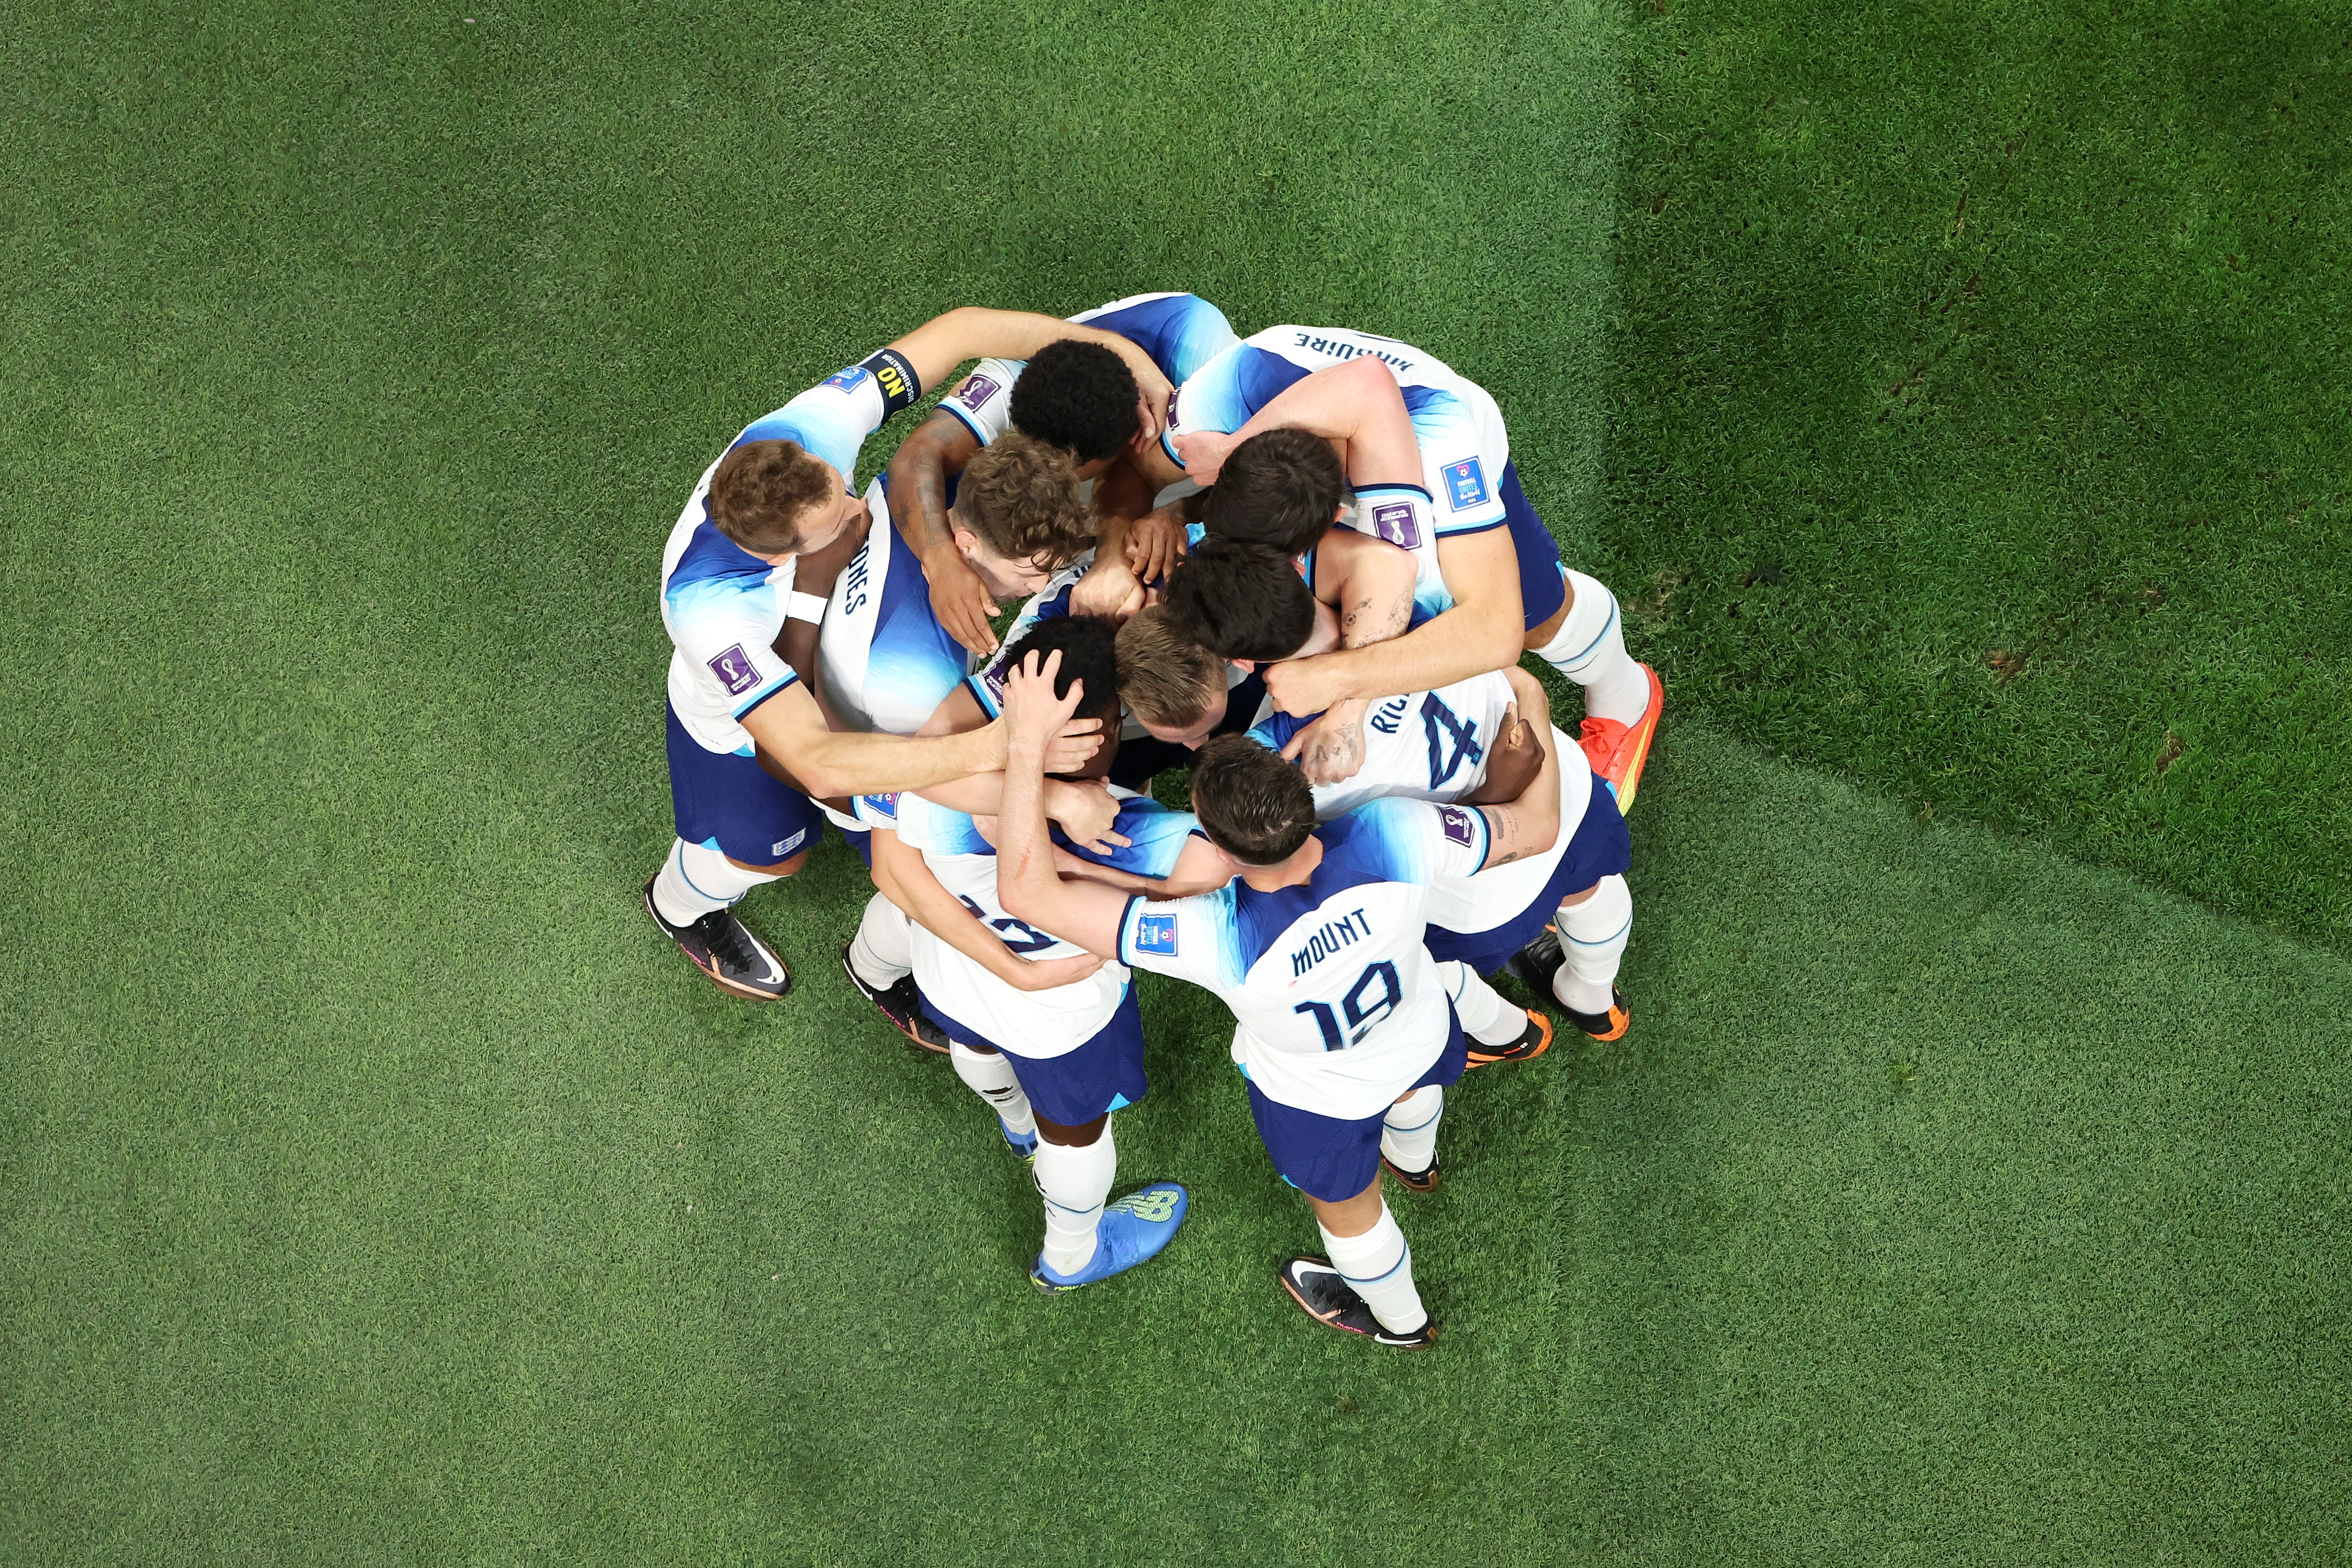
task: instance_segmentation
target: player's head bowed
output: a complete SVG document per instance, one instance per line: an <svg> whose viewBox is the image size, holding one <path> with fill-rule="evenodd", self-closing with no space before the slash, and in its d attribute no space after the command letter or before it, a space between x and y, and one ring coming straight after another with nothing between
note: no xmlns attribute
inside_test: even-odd
<svg viewBox="0 0 2352 1568"><path fill-rule="evenodd" d="M1299 851L1317 825L1312 791L1299 770L1257 742L1243 735L1213 736L1201 747L1191 775L1192 805L1202 830L1213 846L1235 860L1250 866L1276 867Z"/></svg>
<svg viewBox="0 0 2352 1568"><path fill-rule="evenodd" d="M1265 431L1241 443L1225 460L1215 486L1207 492L1201 519L1208 533L1269 545L1288 556L1297 556L1313 548L1339 515L1348 493L1344 473L1330 443L1304 430L1284 427Z"/></svg>
<svg viewBox="0 0 2352 1568"><path fill-rule="evenodd" d="M1003 655L1002 668L1018 670L1034 653L1042 666L1048 656L1059 652L1060 658L1052 689L1056 700L1067 700L1073 682L1083 686L1077 716L1101 719L1104 740L1083 768L1054 776L1083 780L1097 778L1107 773L1115 754L1119 710L1115 626L1108 618L1091 616L1063 616L1042 620Z"/></svg>
<svg viewBox="0 0 2352 1568"><path fill-rule="evenodd" d="M1080 466L1098 466L1116 455L1138 434L1138 387L1133 373L1118 354L1097 343L1066 338L1047 344L1024 364L1011 394L1010 416L1017 431L1072 453Z"/></svg>
<svg viewBox="0 0 2352 1568"><path fill-rule="evenodd" d="M1286 553L1272 546L1213 535L1203 538L1171 575L1166 602L1178 625L1197 642L1224 658L1270 663L1293 657L1315 631L1315 599Z"/></svg>

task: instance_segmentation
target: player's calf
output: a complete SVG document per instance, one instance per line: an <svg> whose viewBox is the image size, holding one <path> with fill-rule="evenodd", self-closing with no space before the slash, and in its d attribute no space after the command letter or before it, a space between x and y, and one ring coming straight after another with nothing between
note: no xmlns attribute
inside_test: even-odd
<svg viewBox="0 0 2352 1568"><path fill-rule="evenodd" d="M644 900L647 913L705 976L728 993L753 1000L775 1000L791 990L791 975L782 959L732 913L732 908L751 888L796 871L806 857L798 856L774 868L756 869L740 865L715 849L677 839L663 868L645 885Z"/></svg>
<svg viewBox="0 0 2352 1568"><path fill-rule="evenodd" d="M1557 921L1513 959L1512 966L1538 994L1554 997L1573 1024L1595 1040L1611 1041L1621 1037L1630 1025L1630 1011L1614 983L1633 923L1633 900L1622 875L1605 877L1577 901L1561 905Z"/></svg>

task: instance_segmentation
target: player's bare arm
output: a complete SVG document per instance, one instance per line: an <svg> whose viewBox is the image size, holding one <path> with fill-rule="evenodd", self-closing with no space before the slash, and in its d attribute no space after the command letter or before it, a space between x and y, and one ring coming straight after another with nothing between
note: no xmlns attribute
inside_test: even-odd
<svg viewBox="0 0 2352 1568"><path fill-rule="evenodd" d="M1395 693L1399 671L1411 671L1408 689L1435 689L1489 670L1515 667L1523 645L1524 626L1516 549L1506 528L1440 539L1437 547L1440 566L1456 604L1403 636L1366 647L1274 666L1267 672L1268 690L1280 711L1300 715L1317 713L1351 697L1376 700Z"/></svg>
<svg viewBox="0 0 2352 1568"><path fill-rule="evenodd" d="M1388 542L1334 527L1317 548L1317 595L1333 609L1342 649L1364 647L1395 638L1410 626L1416 572L1411 554ZM1361 727L1370 701L1357 696L1334 702L1286 744L1283 756L1298 762L1311 785L1342 783L1360 770L1369 750ZM1412 671L1398 664L1388 676L1400 691L1412 688Z"/></svg>
<svg viewBox="0 0 2352 1568"><path fill-rule="evenodd" d="M919 851L906 845L893 830L877 827L871 837L872 867L875 882L887 898L927 931L1011 987L1027 992L1044 991L1082 980L1101 967L1103 960L1090 953L1035 963L1010 951L1002 939L940 883Z"/></svg>
<svg viewBox="0 0 2352 1568"><path fill-rule="evenodd" d="M1044 807L1044 784L1053 740L1085 700L1083 682L1073 682L1067 694L1057 700L1052 692L1061 657L1055 650L1040 662L1033 653L1007 679L1004 719L1010 722L1003 807L998 819L998 897L1010 915L1095 954L1117 957L1118 928L1126 908L1127 895L1096 881L1066 881L1057 874Z"/></svg>
<svg viewBox="0 0 2352 1568"><path fill-rule="evenodd" d="M752 738L765 765L779 768L803 792L819 798L921 789L972 773L997 772L1004 767L1006 727L1002 720L961 734L916 738L832 731L806 686L797 680L739 721ZM1047 742L1050 766L1058 773L1082 767L1100 742L1098 719L1075 719Z"/></svg>
<svg viewBox="0 0 2352 1568"><path fill-rule="evenodd" d="M1066 879L1089 879L1128 894L1139 894L1157 902L1212 891L1227 884L1234 875L1232 863L1216 853L1204 840L1196 837L1187 842L1166 879L1154 879L1089 861L1057 847L1055 857L1057 872Z"/></svg>
<svg viewBox="0 0 2352 1568"><path fill-rule="evenodd" d="M892 457L886 471L885 494L893 526L922 563L933 611L943 626L967 649L981 656L993 652L998 642L989 623L999 611L992 595L955 547L947 500L947 476L961 471L980 450L980 442L961 421L943 410L934 410Z"/></svg>
<svg viewBox="0 0 2352 1568"><path fill-rule="evenodd" d="M1213 484L1225 457L1243 441L1267 429L1301 428L1332 442L1353 485L1421 482L1420 449L1401 390L1390 365L1369 355L1305 375L1260 408L1239 430L1231 433L1191 432L1174 437L1187 474L1204 485Z"/></svg>
<svg viewBox="0 0 2352 1568"><path fill-rule="evenodd" d="M1521 669L1509 670L1516 700L1507 711L1504 727L1507 733L1517 728L1528 729L1543 757L1535 775L1517 798L1504 804L1478 805L1489 827L1489 845L1484 868L1490 868L1546 853L1556 843L1559 828L1559 748L1541 744L1539 737L1550 734L1548 699L1539 683Z"/></svg>
<svg viewBox="0 0 2352 1568"><path fill-rule="evenodd" d="M1129 538L1136 519L1150 511L1152 492L1124 455L1113 461L1096 480L1092 501L1097 522L1096 555L1087 572L1073 588L1070 606L1073 613L1100 615L1122 621L1142 606L1142 579L1129 561Z"/></svg>

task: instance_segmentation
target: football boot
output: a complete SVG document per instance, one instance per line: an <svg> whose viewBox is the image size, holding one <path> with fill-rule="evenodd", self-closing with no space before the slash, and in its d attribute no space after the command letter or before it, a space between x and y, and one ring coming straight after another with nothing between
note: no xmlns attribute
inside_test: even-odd
<svg viewBox="0 0 2352 1568"><path fill-rule="evenodd" d="M1590 717L1583 720L1578 741L1592 771L1610 786L1621 813L1630 811L1663 709L1663 685L1654 669L1645 664L1641 667L1649 683L1649 700L1640 719L1630 725L1618 721Z"/></svg>
<svg viewBox="0 0 2352 1568"><path fill-rule="evenodd" d="M1467 1040L1468 1052L1467 1066L1474 1068L1498 1062L1530 1060L1543 1054L1553 1042L1553 1029L1549 1019L1538 1010L1530 1008L1526 1013L1528 1022L1520 1036L1507 1046L1487 1046L1472 1037Z"/></svg>
<svg viewBox="0 0 2352 1568"><path fill-rule="evenodd" d="M926 1050L945 1055L950 1050L949 1036L921 1010L919 994L910 973L883 989L873 987L858 977L850 960L852 944L845 943L841 950L842 968L856 988L881 1013L891 1027L911 1043Z"/></svg>
<svg viewBox="0 0 2352 1568"><path fill-rule="evenodd" d="M686 925L673 925L663 918L653 900L654 878L645 884L644 909L657 926L712 983L730 994L757 1001L775 1001L792 989L791 974L782 961L728 910L714 910Z"/></svg>
<svg viewBox="0 0 2352 1568"><path fill-rule="evenodd" d="M1088 1262L1075 1274L1064 1276L1046 1264L1041 1252L1030 1274L1031 1282L1045 1295L1059 1295L1107 1279L1149 1260L1166 1247L1181 1225L1188 1209L1188 1194L1181 1184L1158 1182L1108 1205L1097 1222L1096 1251Z"/></svg>
<svg viewBox="0 0 2352 1568"><path fill-rule="evenodd" d="M1419 1350L1433 1342L1437 1331L1433 1319L1405 1334L1384 1328L1370 1308L1326 1258L1299 1255L1282 1265L1278 1274L1285 1289L1302 1310L1323 1325L1369 1338L1378 1344L1403 1350Z"/></svg>

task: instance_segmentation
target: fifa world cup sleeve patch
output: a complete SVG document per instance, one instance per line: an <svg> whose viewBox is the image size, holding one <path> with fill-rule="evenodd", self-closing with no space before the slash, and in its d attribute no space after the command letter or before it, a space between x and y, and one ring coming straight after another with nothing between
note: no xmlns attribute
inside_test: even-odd
<svg viewBox="0 0 2352 1568"><path fill-rule="evenodd" d="M977 411L1000 390L999 383L985 374L975 374L967 378L957 395L957 400L971 410Z"/></svg>
<svg viewBox="0 0 2352 1568"><path fill-rule="evenodd" d="M898 816L898 792L860 796L860 802L869 815L895 821Z"/></svg>
<svg viewBox="0 0 2352 1568"><path fill-rule="evenodd" d="M911 363L902 354L893 349L884 348L859 363L858 370L873 374L884 397L884 418L910 405L920 396L921 388Z"/></svg>
<svg viewBox="0 0 2352 1568"><path fill-rule="evenodd" d="M760 683L760 674L740 643L729 647L708 660L708 664L730 695L740 695L752 689Z"/></svg>
<svg viewBox="0 0 2352 1568"><path fill-rule="evenodd" d="M1133 946L1136 953L1172 959L1178 952L1177 917L1172 914L1146 914L1138 916Z"/></svg>
<svg viewBox="0 0 2352 1568"><path fill-rule="evenodd" d="M1417 550L1421 542L1419 529L1411 502L1395 502L1376 506L1371 513L1372 531L1379 538L1407 550ZM1462 504L1457 488L1455 506L1458 510ZM1470 466L1475 468L1475 458Z"/></svg>
<svg viewBox="0 0 2352 1568"><path fill-rule="evenodd" d="M1474 844L1475 827L1469 813L1460 807L1449 805L1439 807L1443 832L1449 841L1466 847Z"/></svg>
<svg viewBox="0 0 2352 1568"><path fill-rule="evenodd" d="M1475 456L1449 466L1444 470L1448 489L1449 506L1454 510L1462 510L1485 503L1489 497L1480 461Z"/></svg>

